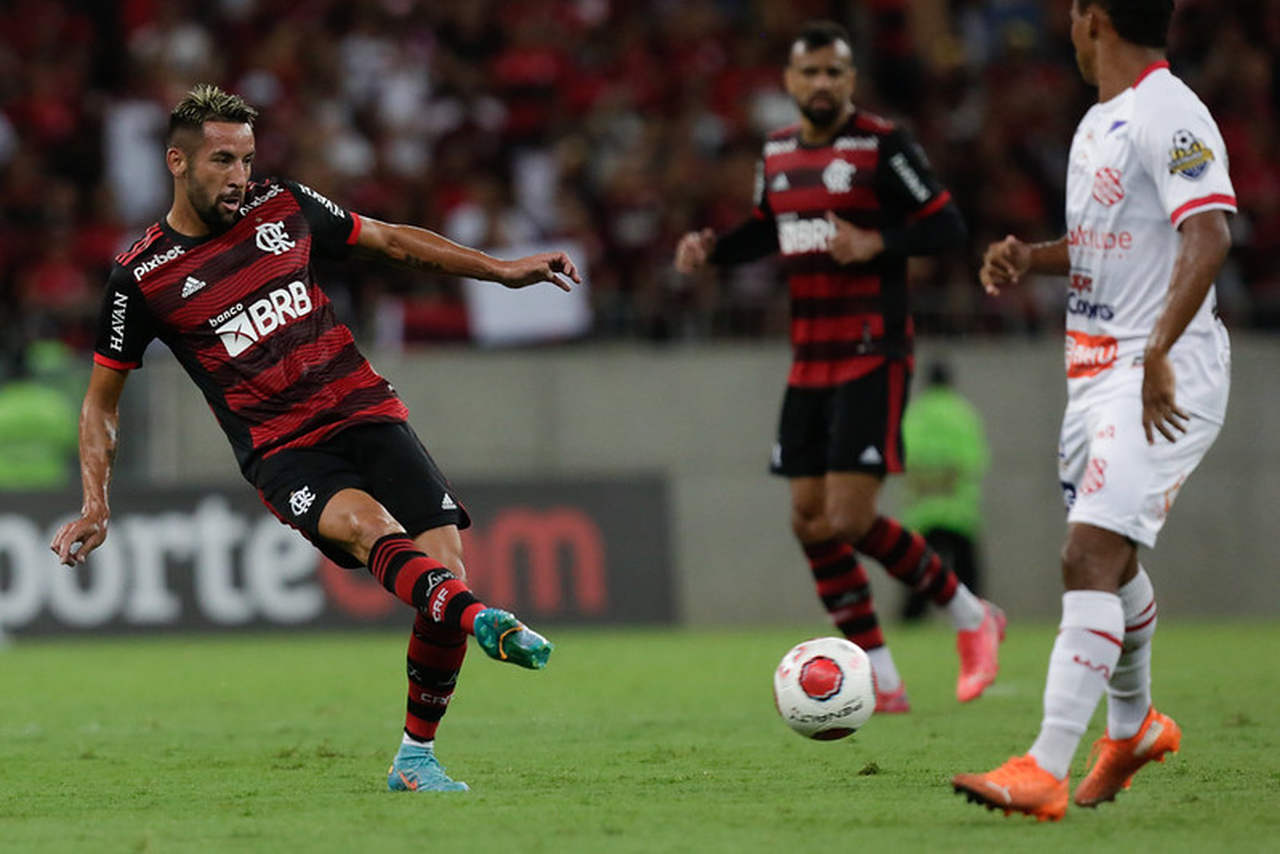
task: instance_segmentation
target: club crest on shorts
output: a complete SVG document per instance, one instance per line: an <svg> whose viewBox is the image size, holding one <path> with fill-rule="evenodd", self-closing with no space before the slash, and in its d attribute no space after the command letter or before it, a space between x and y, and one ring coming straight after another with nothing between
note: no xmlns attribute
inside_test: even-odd
<svg viewBox="0 0 1280 854"><path fill-rule="evenodd" d="M289 500L289 506L294 516L300 516L307 512L314 502L316 498L315 494L308 486L304 486L290 493Z"/></svg>

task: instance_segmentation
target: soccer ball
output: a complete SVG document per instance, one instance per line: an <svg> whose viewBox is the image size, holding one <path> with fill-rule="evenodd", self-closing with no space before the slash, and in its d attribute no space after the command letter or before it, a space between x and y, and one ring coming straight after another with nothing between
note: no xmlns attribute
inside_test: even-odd
<svg viewBox="0 0 1280 854"><path fill-rule="evenodd" d="M798 644L785 655L775 671L773 680L775 704L780 715L793 730L806 737L819 740L835 740L854 734L871 716L875 707L875 687L871 664L867 654L856 644L842 638L820 637Z"/></svg>

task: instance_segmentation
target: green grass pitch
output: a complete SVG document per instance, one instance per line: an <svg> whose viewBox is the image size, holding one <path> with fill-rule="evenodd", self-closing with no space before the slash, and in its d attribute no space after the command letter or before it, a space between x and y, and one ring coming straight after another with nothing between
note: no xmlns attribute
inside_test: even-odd
<svg viewBox="0 0 1280 854"><path fill-rule="evenodd" d="M788 630L547 630L559 646L545 672L522 671L488 660L473 646L437 747L450 772L474 788L461 796L387 793L384 772L400 738L405 634L269 635L93 641L19 641L0 655L0 852L214 852L673 852L1126 851L1280 851L1280 768L1276 714L1280 707L1280 625L1274 622L1198 622L1165 617L1158 632L1155 662L1156 702L1184 728L1183 752L1140 773L1131 791L1098 810L1071 809L1058 825L987 812L952 794L947 780L958 770L983 770L1028 747L1038 725L1043 674L1054 629L1050 624L1011 624L998 683L978 702L955 703L953 638L942 625L888 631L915 708L906 716L874 718L850 740L824 743L801 740L776 717L769 692L772 668L792 643L825 631L820 623ZM1099 711L1076 759L1075 780L1104 719Z"/></svg>

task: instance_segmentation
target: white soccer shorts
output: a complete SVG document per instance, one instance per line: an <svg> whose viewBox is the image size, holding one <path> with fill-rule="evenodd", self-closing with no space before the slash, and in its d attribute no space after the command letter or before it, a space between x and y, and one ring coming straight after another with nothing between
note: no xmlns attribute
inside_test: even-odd
<svg viewBox="0 0 1280 854"><path fill-rule="evenodd" d="M1220 424L1194 415L1173 444L1156 432L1154 444L1148 445L1143 428L1140 394L1134 388L1134 393L1066 410L1062 424L1059 449L1059 473L1069 523L1085 523L1113 531L1147 547L1153 547L1177 495L1218 435Z"/></svg>

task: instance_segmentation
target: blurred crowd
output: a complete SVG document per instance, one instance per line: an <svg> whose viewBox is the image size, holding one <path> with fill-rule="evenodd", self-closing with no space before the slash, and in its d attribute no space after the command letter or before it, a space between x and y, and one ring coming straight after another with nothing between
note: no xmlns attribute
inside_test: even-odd
<svg viewBox="0 0 1280 854"><path fill-rule="evenodd" d="M1042 281L994 302L975 285L975 263L986 243L1010 232L1035 240L1061 236L1066 153L1076 123L1093 98L1075 69L1068 33L1069 0L525 0L119 0L113 3L13 0L0 7L0 316L8 341L54 337L79 350L91 347L101 287L113 256L167 209L171 185L160 152L169 109L195 81L215 81L258 106L256 173L303 180L364 215L421 225L493 252L550 241L572 244L589 272L595 336L662 341L786 334L786 291L771 261L686 279L675 274L670 261L677 236L700 225L728 228L749 212L754 165L764 133L795 120L779 76L798 23L813 16L840 19L855 33L859 105L901 121L915 133L963 209L971 232L967 255L912 264L913 300L922 330L939 334L1054 332L1062 326L1061 285ZM1234 327L1280 324L1280 0L1179 0L1170 60L1214 112L1226 139L1242 214L1232 220L1237 245L1219 284L1223 313ZM348 320L379 343L456 341L468 338L467 310L458 282L349 263L325 270L323 279Z"/></svg>

